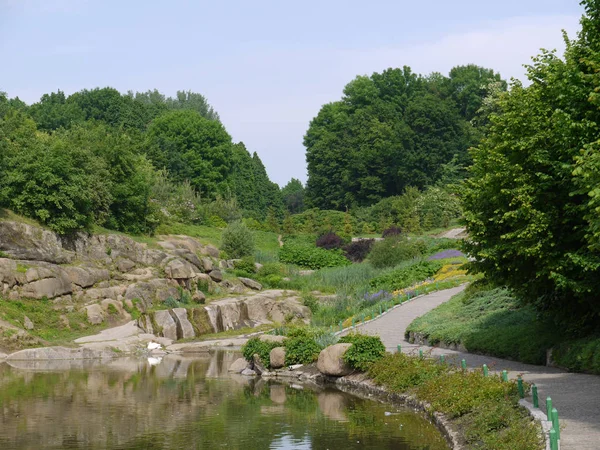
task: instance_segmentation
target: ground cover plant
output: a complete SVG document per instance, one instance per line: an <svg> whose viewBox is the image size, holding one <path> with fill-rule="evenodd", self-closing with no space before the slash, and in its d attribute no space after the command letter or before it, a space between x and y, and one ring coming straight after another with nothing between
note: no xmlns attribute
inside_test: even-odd
<svg viewBox="0 0 600 450"><path fill-rule="evenodd" d="M430 410L444 413L457 427L468 448L478 448L512 450L538 450L542 448L539 427L518 404L518 395L516 381L503 382L499 376L486 377L479 371L463 371L454 369L447 365L430 359L396 353L386 355L369 366L368 373L374 382L393 392L412 394L430 405Z"/></svg>

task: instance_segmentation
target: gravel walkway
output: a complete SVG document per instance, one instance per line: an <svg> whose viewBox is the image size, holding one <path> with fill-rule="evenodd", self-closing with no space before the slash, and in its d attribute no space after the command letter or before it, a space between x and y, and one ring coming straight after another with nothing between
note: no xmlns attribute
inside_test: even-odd
<svg viewBox="0 0 600 450"><path fill-rule="evenodd" d="M469 367L481 367L485 362L491 370L501 371L508 370L510 378L516 378L520 373L526 381L535 383L538 387L541 409L545 412L545 400L547 396L552 397L553 405L558 411L561 424L561 450L600 450L600 377L595 375L577 374L550 367L530 365L498 358L411 344L404 340L404 334L407 327L413 320L450 299L454 295L461 291L463 286L426 295L404 304L368 323L358 326L357 329L368 334L379 334L388 351L395 351L399 343L404 353L418 353L419 348L435 357L444 354L449 362L459 363L464 357Z"/></svg>

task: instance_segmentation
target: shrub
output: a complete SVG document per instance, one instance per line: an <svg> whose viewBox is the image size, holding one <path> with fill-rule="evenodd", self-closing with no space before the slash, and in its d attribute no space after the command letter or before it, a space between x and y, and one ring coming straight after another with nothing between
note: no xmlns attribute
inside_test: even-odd
<svg viewBox="0 0 600 450"><path fill-rule="evenodd" d="M322 330L317 328L301 327L292 327L287 330L287 338L284 342L286 353L286 365L301 364L308 364L316 360L322 348L317 342L323 335L327 333Z"/></svg>
<svg viewBox="0 0 600 450"><path fill-rule="evenodd" d="M221 249L227 253L230 258L240 258L252 255L254 248L254 241L252 232L242 223L238 221L232 223L226 227L222 234L222 244Z"/></svg>
<svg viewBox="0 0 600 450"><path fill-rule="evenodd" d="M316 241L316 247L327 249L325 250L337 249L341 248L343 244L343 239L335 233L330 231L330 232L326 233L319 237Z"/></svg>
<svg viewBox="0 0 600 450"><path fill-rule="evenodd" d="M410 241L405 238L397 237L392 237L375 243L368 257L370 262L374 267L379 268L392 267L404 261L421 256L426 249L426 244L421 241Z"/></svg>
<svg viewBox="0 0 600 450"><path fill-rule="evenodd" d="M164 302L164 306L170 309L179 307L179 302L178 304L177 300L172 297L168 297Z"/></svg>
<svg viewBox="0 0 600 450"><path fill-rule="evenodd" d="M309 295L304 295L302 298L304 305L308 307L311 311L313 314L317 311L319 307L319 303L317 298L312 295L308 294Z"/></svg>
<svg viewBox="0 0 600 450"><path fill-rule="evenodd" d="M362 262L368 255L372 248L375 241L372 239L362 239L357 241L352 242L344 247L345 254L348 259L353 262Z"/></svg>
<svg viewBox="0 0 600 450"><path fill-rule="evenodd" d="M396 290L403 289L412 285L417 282L425 280L433 276L439 269L443 267L442 263L438 261L426 261L422 260L411 264L408 264L389 273L373 278L370 282L371 288L386 288L392 290Z"/></svg>
<svg viewBox="0 0 600 450"><path fill-rule="evenodd" d="M269 367L270 361L270 353L272 349L281 346L281 343L275 342L266 341L262 341L257 337L255 337L250 339L242 346L241 351L244 358L248 361L252 361L253 355L258 354L263 364Z"/></svg>
<svg viewBox="0 0 600 450"><path fill-rule="evenodd" d="M352 345L344 354L343 358L345 362L355 369L362 371L367 371L374 362L382 358L385 354L385 348L379 336L370 336L357 333L353 333L342 337L339 341L341 343L351 343Z"/></svg>
<svg viewBox="0 0 600 450"><path fill-rule="evenodd" d="M240 260L234 262L234 268L249 274L253 274L256 273L256 269L255 260L253 256L245 256Z"/></svg>
<svg viewBox="0 0 600 450"><path fill-rule="evenodd" d="M391 226L382 232L382 236L383 238L396 237L401 235L401 229L395 226Z"/></svg>
<svg viewBox="0 0 600 450"><path fill-rule="evenodd" d="M351 264L349 260L338 250L327 250L311 246L293 243L287 243L279 250L279 258L281 262L293 264L311 269L318 269L326 267L332 267L343 266Z"/></svg>
<svg viewBox="0 0 600 450"><path fill-rule="evenodd" d="M594 373L595 374L600 374L600 336L593 336L577 340L561 342L553 351L552 356L555 362L559 365L573 371Z"/></svg>

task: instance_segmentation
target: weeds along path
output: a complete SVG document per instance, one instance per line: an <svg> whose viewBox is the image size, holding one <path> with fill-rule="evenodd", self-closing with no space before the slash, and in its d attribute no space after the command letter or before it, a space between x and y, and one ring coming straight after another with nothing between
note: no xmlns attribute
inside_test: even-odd
<svg viewBox="0 0 600 450"><path fill-rule="evenodd" d="M458 365L463 357L469 367L480 367L484 364L496 371L508 370L510 378L516 378L520 373L525 381L535 383L538 387L541 409L545 412L545 400L548 395L552 398L554 407L558 409L561 426L561 450L600 450L600 376L571 373L556 368L532 365L491 357L407 343L404 337L406 328L413 320L445 302L461 291L465 287L458 287L422 296L395 309L366 324L358 326L357 330L367 334L379 334L388 351L396 351L398 343L402 346L403 353L417 353L420 349L432 357L438 357L444 353L448 362Z"/></svg>

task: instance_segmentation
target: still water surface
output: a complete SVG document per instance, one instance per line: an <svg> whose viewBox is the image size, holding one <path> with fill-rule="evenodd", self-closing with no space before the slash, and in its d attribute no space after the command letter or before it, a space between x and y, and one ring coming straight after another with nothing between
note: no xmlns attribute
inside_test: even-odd
<svg viewBox="0 0 600 450"><path fill-rule="evenodd" d="M240 355L232 352L218 352L210 355L192 358L167 356L158 365L152 366L144 359L120 359L104 364L90 362L28 363L0 363L0 449L260 449L350 449L445 450L449 448L436 428L420 416L412 412L357 398L335 390L314 388L251 379L227 373L227 368Z"/></svg>

